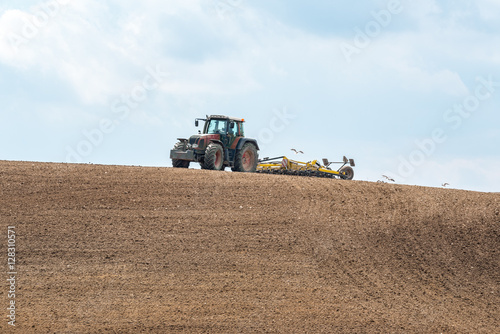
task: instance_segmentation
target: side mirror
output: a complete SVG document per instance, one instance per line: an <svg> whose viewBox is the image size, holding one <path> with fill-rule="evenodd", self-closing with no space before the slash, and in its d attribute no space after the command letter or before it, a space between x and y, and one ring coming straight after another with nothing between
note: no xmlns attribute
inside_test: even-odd
<svg viewBox="0 0 500 334"><path fill-rule="evenodd" d="M349 161L345 155L343 158L343 161L346 165Z"/></svg>
<svg viewBox="0 0 500 334"><path fill-rule="evenodd" d="M198 127L199 125L199 121L197 120L195 120L195 126Z"/></svg>
<svg viewBox="0 0 500 334"><path fill-rule="evenodd" d="M233 122L231 122L229 127L231 128L229 129L234 129L235 125L235 123Z"/></svg>

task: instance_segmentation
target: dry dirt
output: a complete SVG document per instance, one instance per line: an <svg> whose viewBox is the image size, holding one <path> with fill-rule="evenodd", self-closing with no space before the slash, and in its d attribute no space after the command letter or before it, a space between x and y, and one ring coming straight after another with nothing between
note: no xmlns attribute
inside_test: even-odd
<svg viewBox="0 0 500 334"><path fill-rule="evenodd" d="M37 333L137 333L141 332L232 333L252 332L317 333L498 333L500 324L500 195L453 190L313 178L161 168L10 162L0 162L0 219L3 282L7 277L7 226L16 226L17 263L16 324L15 330L7 324L7 283L3 285L0 303L3 312L0 332Z"/></svg>

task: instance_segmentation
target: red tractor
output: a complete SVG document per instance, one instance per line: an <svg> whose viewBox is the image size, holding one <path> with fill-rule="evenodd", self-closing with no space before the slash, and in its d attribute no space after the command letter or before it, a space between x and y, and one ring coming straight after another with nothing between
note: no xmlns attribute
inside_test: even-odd
<svg viewBox="0 0 500 334"><path fill-rule="evenodd" d="M203 132L192 136L188 139L178 138L178 141L170 152L173 167L180 168L188 168L191 162L198 162L203 169L216 170L222 170L226 167L231 167L232 171L245 172L255 172L258 162L258 152L259 148L256 139L244 138L244 131L243 127L244 119L230 117L218 115L207 116L205 119L195 119L195 125L198 126L200 120L205 122Z"/></svg>

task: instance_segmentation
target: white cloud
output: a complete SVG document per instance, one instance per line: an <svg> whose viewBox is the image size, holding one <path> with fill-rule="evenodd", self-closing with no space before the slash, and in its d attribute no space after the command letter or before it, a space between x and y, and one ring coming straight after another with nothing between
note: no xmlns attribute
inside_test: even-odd
<svg viewBox="0 0 500 334"><path fill-rule="evenodd" d="M468 93L468 89L463 82L458 73L452 71L448 69L441 69L434 72L427 69L422 69L415 65L410 65L403 62L395 62L390 64L390 69L397 71L401 86L412 92L420 92L426 94L431 94L441 92L450 96L462 96Z"/></svg>
<svg viewBox="0 0 500 334"><path fill-rule="evenodd" d="M498 0L478 0L474 2L476 3L476 4L479 9L480 14L483 19L490 21L498 21L500 18L500 1Z"/></svg>
<svg viewBox="0 0 500 334"><path fill-rule="evenodd" d="M74 87L85 102L90 103L103 100L101 95L110 93L115 82L110 72L113 63L113 59L101 51L107 48L106 36L90 23L85 16L80 16L78 10L82 4L76 1L71 4L71 8L60 8L51 12L42 6L33 9L33 12L24 12L17 10L11 10L4 13L0 19L0 26L4 32L0 37L1 50L0 55L1 61L9 65L20 69L59 75L65 81ZM17 39L17 44L11 43L14 35Z"/></svg>
<svg viewBox="0 0 500 334"><path fill-rule="evenodd" d="M412 1L403 1L404 14L412 18L418 22L420 26L424 26L430 22L432 15L441 14L443 11L437 0L419 0L418 2Z"/></svg>
<svg viewBox="0 0 500 334"><path fill-rule="evenodd" d="M222 21L217 15L206 15L199 1L172 1L167 5L159 1L147 1L139 6L132 2L127 6L117 2L106 5L97 1L89 0L72 1L69 6L50 19L44 26L36 27L36 16L44 9L36 8L29 12L14 10L7 11L0 18L0 61L10 66L26 70L39 70L57 75L74 88L85 104L105 104L113 96L121 94L143 77L146 66L154 67L161 62L174 76L173 81L165 85L164 91L174 94L188 92L193 94L204 93L235 93L258 87L250 72L251 63L236 59L241 56L251 62L251 57L245 57L241 49L232 50L227 54L221 53L219 58L209 54L209 58L201 62L190 62L172 57L170 41L178 40L177 44L192 44L198 41L182 39L182 32L171 22L191 21L192 29L196 29L208 39L220 37L232 40L235 45L245 40L245 35L235 34L239 29L239 23L232 21ZM21 42L18 48L12 48L9 38L14 34L21 37ZM115 5L123 12L119 19L110 20L109 16L116 10ZM35 32L28 37L24 32L28 23L35 26ZM193 48L192 53L198 52Z"/></svg>
<svg viewBox="0 0 500 334"><path fill-rule="evenodd" d="M11 66L27 69L33 68L55 73L74 88L84 102L103 104L107 102L107 97L121 94L141 78L145 66L154 66L160 61L172 74L172 80L166 83L162 90L172 94L231 94L252 91L262 86L254 75L266 69L273 75L285 77L298 73L301 69L291 69L292 63L300 63L313 70L324 65L308 63L307 54L330 64L327 68L330 73L343 72L348 76L338 79L339 83L357 78L378 82L378 71L380 67L398 74L398 79L406 89L421 92L441 91L446 94L455 95L465 94L466 88L458 74L446 68L431 69L419 62L419 54L436 46L428 32L417 34L410 32L383 35L373 41L373 45L363 51L367 55L357 60L351 70L347 70L336 48L341 43L340 39L317 37L283 25L279 22L259 17L257 12L247 4L238 10L238 18L232 20L222 19L216 14L217 2L196 1L171 1L167 6L159 1L151 0L141 3L112 1L104 3L93 0L76 0L55 15L47 25L40 29L39 33L16 53L6 46L8 39L4 32L0 37L0 59ZM194 36L180 37L187 31L180 31L175 25L183 20L194 29L208 40L207 45L220 43L221 49L208 50L208 58L195 61L177 59L172 53L179 45L188 45L202 40L188 41ZM42 9L38 8L29 13L17 10L7 11L0 19L0 31L21 31L25 21L33 21L35 14ZM405 10L422 21L441 10L436 1L427 0L418 4L405 3ZM459 43L458 34L448 36L451 44ZM114 12L122 13L118 19L109 19ZM184 52L196 53L196 48Z"/></svg>
<svg viewBox="0 0 500 334"><path fill-rule="evenodd" d="M30 35L24 35L23 30L29 31L28 24L33 17L32 15L19 10L6 10L0 18L0 60L4 63L6 63L11 66L22 67L29 67L34 61L34 54L31 52L27 52L19 53L19 49L27 43L29 42Z"/></svg>

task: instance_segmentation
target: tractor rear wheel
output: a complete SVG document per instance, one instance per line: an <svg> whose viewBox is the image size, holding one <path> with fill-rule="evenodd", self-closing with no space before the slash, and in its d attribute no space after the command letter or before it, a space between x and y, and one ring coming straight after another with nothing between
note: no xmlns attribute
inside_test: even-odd
<svg viewBox="0 0 500 334"><path fill-rule="evenodd" d="M258 156L257 149L253 143L247 143L236 153L233 171L242 172L255 172L257 167L258 160Z"/></svg>
<svg viewBox="0 0 500 334"><path fill-rule="evenodd" d="M341 168L339 172L345 175L344 179L348 180L352 180L354 176L354 170L349 166L345 166Z"/></svg>
<svg viewBox="0 0 500 334"><path fill-rule="evenodd" d="M190 162L191 161L185 160L172 159L172 164L174 168L189 168ZM174 146L173 150L185 150L185 144L182 142L177 142Z"/></svg>
<svg viewBox="0 0 500 334"><path fill-rule="evenodd" d="M210 143L207 147L205 153L203 162L200 166L204 169L215 170L222 170L224 166L224 153L223 149L221 145L216 143Z"/></svg>

